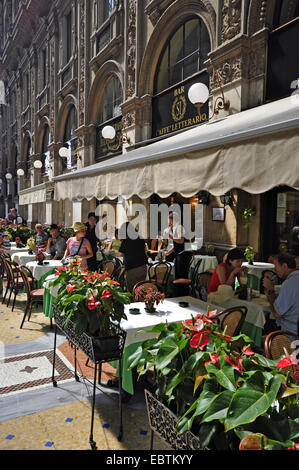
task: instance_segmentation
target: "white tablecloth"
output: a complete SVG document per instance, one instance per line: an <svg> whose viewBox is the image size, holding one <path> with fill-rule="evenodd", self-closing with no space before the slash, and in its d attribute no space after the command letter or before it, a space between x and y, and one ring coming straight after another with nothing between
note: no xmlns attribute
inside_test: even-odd
<svg viewBox="0 0 299 470"><path fill-rule="evenodd" d="M11 256L12 261L13 261L20 265L25 265L29 262L31 261L35 261L36 254L28 254L28 251L24 252L22 251L18 251ZM51 255L45 252L44 253L46 259L50 259L51 257Z"/></svg>
<svg viewBox="0 0 299 470"><path fill-rule="evenodd" d="M58 267L62 266L62 264L60 260L48 260L49 264L43 265L39 265L38 266L37 261L34 261L26 263L26 266L31 270L34 277L38 280L48 271L52 270L54 267Z"/></svg>
<svg viewBox="0 0 299 470"><path fill-rule="evenodd" d="M256 262L252 265L247 262L245 262L241 265L248 268L248 274L254 275L259 279L260 279L263 271L269 269L269 270L273 270L274 268L274 264L270 263Z"/></svg>
<svg viewBox="0 0 299 470"><path fill-rule="evenodd" d="M195 267L196 263L201 259L202 261L199 269L199 273L205 272L209 269L214 269L216 268L218 264L218 260L216 256L202 255L194 255L194 257L191 265L191 269Z"/></svg>
<svg viewBox="0 0 299 470"><path fill-rule="evenodd" d="M16 246L12 246L12 244L9 250L9 254L12 256L14 254L20 252L29 254L28 253L28 249L27 247L21 248L17 248Z"/></svg>
<svg viewBox="0 0 299 470"><path fill-rule="evenodd" d="M150 313L145 312L145 306L144 302L138 302L125 305L125 312L127 316L127 320L122 320L120 325L127 333L125 346L157 336L157 333L149 333L146 331L139 331L142 330L149 330L154 326L158 324L168 322L168 323L182 321L189 319L191 319L191 313L206 313L207 304L199 300L197 304L196 309L193 307L194 303L190 301L190 306L187 308L180 307L178 303L180 299L188 301L191 299L196 301L199 299L194 299L191 297L183 297L181 298L173 298L165 299L164 302L156 306L156 312ZM135 315L130 313L129 308L139 308L142 313Z"/></svg>

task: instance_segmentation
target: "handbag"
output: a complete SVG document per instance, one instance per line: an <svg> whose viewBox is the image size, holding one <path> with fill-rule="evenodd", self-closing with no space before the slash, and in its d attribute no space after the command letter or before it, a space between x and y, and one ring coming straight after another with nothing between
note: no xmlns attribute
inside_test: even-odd
<svg viewBox="0 0 299 470"><path fill-rule="evenodd" d="M75 259L76 256L78 255L84 240L84 237L83 237L77 251L78 252L72 255L67 256L65 259L64 263L62 264L67 265L68 265L69 261Z"/></svg>

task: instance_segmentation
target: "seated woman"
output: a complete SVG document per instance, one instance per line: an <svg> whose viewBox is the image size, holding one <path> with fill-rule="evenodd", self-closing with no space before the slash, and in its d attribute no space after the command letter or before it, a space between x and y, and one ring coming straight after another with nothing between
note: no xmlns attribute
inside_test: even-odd
<svg viewBox="0 0 299 470"><path fill-rule="evenodd" d="M208 290L208 294L217 291L219 285L225 284L234 287L235 282L236 278L239 279L241 272L247 272L247 268L242 267L242 263L244 260L244 255L242 251L238 248L234 248L228 252L225 262L220 263L214 271L210 282Z"/></svg>

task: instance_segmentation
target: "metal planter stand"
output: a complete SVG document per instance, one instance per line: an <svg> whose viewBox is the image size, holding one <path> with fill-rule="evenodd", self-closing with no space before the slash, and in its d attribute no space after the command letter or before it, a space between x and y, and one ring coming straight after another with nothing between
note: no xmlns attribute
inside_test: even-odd
<svg viewBox="0 0 299 470"><path fill-rule="evenodd" d="M121 395L122 385L122 378L121 374L122 366L121 361L127 333L117 326L112 324L113 337L92 337L85 333L78 337L75 332L73 324L70 320L65 328L63 327L64 319L59 315L59 311L55 305L52 306L55 322L54 349L52 375L52 382L54 387L58 387L54 377L55 370L56 348L57 327L65 334L67 338L74 346L74 373L76 381L80 381L77 371L76 362L76 350L77 348L84 352L90 360L94 362L94 373L93 388L92 409L91 424L89 441L92 449L97 450L96 442L93 439L94 412L95 410L95 398L97 375L98 372L98 384L101 384L101 379L102 363L106 362L119 361L119 431L118 440L121 441L123 432L122 413L122 399Z"/></svg>
<svg viewBox="0 0 299 470"><path fill-rule="evenodd" d="M176 424L178 419L176 415L156 397L147 390L145 390L146 408L147 406L148 419L151 430L150 450L153 450L153 443L154 433L158 435L163 441L170 445L173 450L200 450L200 443L199 438L189 431L188 431L181 435L177 434Z"/></svg>

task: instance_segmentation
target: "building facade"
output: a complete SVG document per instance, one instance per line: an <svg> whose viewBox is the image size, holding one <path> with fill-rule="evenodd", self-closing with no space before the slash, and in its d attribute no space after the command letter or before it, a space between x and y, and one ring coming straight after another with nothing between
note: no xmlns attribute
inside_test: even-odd
<svg viewBox="0 0 299 470"><path fill-rule="evenodd" d="M230 247L252 245L261 258L285 248L299 256L299 241L291 230L299 224L298 178L293 176L298 164L297 137L299 126L296 107L281 127L280 104L297 93L299 73L296 40L299 30L299 2L294 0L124 0L1 0L0 5L1 70L0 79L5 91L0 106L1 141L0 145L1 217L15 205L29 223L62 223L70 226L75 220L85 220L89 211L107 199L117 208L119 197L126 197L126 204L141 202L147 207L152 203L171 202L200 204L203 196L208 196L208 204L203 204L204 222L203 242L210 242L219 250L227 251ZM202 151L200 132L214 122L219 126L232 122L233 115L243 116L245 130L247 116L251 118L252 132L247 135L240 127L237 147L231 130L229 140L219 146L210 171L204 159L193 162L191 193L177 186L180 170L177 148L199 129L198 140L191 153ZM131 169L135 157L145 151L154 154L160 143L168 147L169 184L164 192L162 180L151 188L136 190L134 178L128 183L131 191L111 190L117 180L125 178L126 163ZM261 181L254 185L239 183L247 173L254 172L257 164L249 152L242 168L235 169L233 160L228 171L232 176L232 186L222 184L215 168L219 166L221 149L243 157L254 144L259 145L260 162L266 175L268 167L278 174L269 183ZM200 111L188 100L188 91L193 83L204 83L209 89L209 98ZM276 126L267 137L254 130L254 123L265 113L265 126ZM107 124L115 128L116 136L112 143L104 139L101 132ZM279 157L273 154L281 147L281 165L288 162L292 168L287 176L279 174ZM244 226L244 210L250 206L256 210L249 227ZM224 222L212 218L212 208L225 208ZM207 160L215 153L216 144L205 147ZM213 183L205 184L200 177L205 171L209 180L216 179ZM156 180L159 174L159 153L155 157ZM81 190L66 191L72 184ZM105 179L105 190L97 188ZM107 171L116 165L108 180ZM86 175L102 178L96 180L88 179ZM176 141L176 151L170 155ZM224 191L210 189L218 186Z"/></svg>

